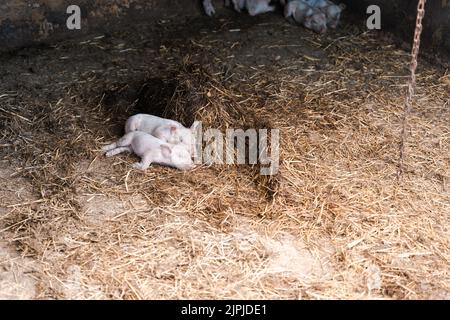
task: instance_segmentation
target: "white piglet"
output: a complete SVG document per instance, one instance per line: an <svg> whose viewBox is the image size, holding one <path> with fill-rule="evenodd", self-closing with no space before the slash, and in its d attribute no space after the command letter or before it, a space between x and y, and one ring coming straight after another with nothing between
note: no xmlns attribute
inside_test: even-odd
<svg viewBox="0 0 450 320"><path fill-rule="evenodd" d="M338 5L329 0L303 0L311 6L320 9L326 16L327 20L327 24L331 29L336 29L340 21L341 13L346 7L346 5L342 3Z"/></svg>
<svg viewBox="0 0 450 320"><path fill-rule="evenodd" d="M103 147L102 149L108 157L124 152L133 152L141 158L141 161L133 164L133 167L137 169L144 170L148 168L152 163L156 163L177 168L181 170L187 170L193 168L194 166L191 156L187 149L181 145L171 145L147 133L139 131L133 131L126 134L116 142Z"/></svg>
<svg viewBox="0 0 450 320"><path fill-rule="evenodd" d="M170 144L180 144L185 146L192 156L194 149L194 128L189 129L185 127L180 123L176 121L146 114L137 114L127 119L125 126L125 133L136 131L141 131L152 135Z"/></svg>
<svg viewBox="0 0 450 320"><path fill-rule="evenodd" d="M276 10L275 9L275 7L270 5L271 0L232 0L234 7L234 8L237 12L241 12L242 9L246 8L250 16L254 16L260 14L272 11Z"/></svg>
<svg viewBox="0 0 450 320"><path fill-rule="evenodd" d="M284 14L285 18L293 17L294 21L300 24L309 29L322 34L327 31L327 22L326 15L318 8L310 6L308 3L302 0L288 1L284 8Z"/></svg>

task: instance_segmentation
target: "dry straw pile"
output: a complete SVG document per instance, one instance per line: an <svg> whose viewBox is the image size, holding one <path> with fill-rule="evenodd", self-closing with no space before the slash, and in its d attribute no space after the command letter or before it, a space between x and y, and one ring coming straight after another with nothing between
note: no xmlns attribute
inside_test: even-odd
<svg viewBox="0 0 450 320"><path fill-rule="evenodd" d="M40 78L42 88L57 95L54 99L2 83L0 95L3 151L0 235L4 242L17 249L25 262L16 257L0 261L7 269L19 263L24 275L33 277L36 298L307 298L449 298L450 128L450 74L422 60L418 73L417 103L411 116L405 174L400 184L396 180L399 134L408 69L408 54L390 43L350 28L321 37L269 15L240 25L238 20L222 20L206 28L201 20L195 27L199 31L188 42L182 33L153 51L131 31L126 41L114 34L112 39L92 38L80 45L69 41L51 50L32 53L36 66L58 60L60 56L86 57L75 61L76 68L65 72L57 82ZM130 168L135 156L122 155L107 160L99 152L100 146L119 137L126 116L140 111L168 115L190 125L194 119L202 121L205 128L280 128L280 171L275 177L260 177L258 168L250 166L202 166L187 173L155 165L143 173ZM22 81L32 87L32 75ZM227 30L242 27L241 35ZM101 60L106 67L102 68L91 62Z"/></svg>

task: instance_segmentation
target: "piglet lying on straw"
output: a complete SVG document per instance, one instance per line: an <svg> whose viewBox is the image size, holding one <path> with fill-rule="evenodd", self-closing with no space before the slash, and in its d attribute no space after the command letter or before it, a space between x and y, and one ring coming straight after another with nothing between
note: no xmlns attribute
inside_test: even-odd
<svg viewBox="0 0 450 320"><path fill-rule="evenodd" d="M241 10L246 9L250 16L253 16L267 12L274 11L275 7L270 5L271 0L231 0L234 8L237 12L241 12ZM212 0L203 0L202 2L205 13L209 16L215 15L215 9L212 3ZM230 0L225 0L225 6L230 6Z"/></svg>
<svg viewBox="0 0 450 320"><path fill-rule="evenodd" d="M152 135L170 144L179 144L184 146L190 153L192 155L194 151L194 128L189 129L185 127L180 123L176 121L146 114L137 114L127 119L125 126L125 132L127 133L135 131L141 131Z"/></svg>
<svg viewBox="0 0 450 320"><path fill-rule="evenodd" d="M272 11L276 10L275 9L275 7L270 5L271 0L232 0L234 7L234 8L237 12L241 12L242 9L247 9L249 15L252 16Z"/></svg>
<svg viewBox="0 0 450 320"><path fill-rule="evenodd" d="M342 11L346 8L346 4L341 4L337 5L329 0L304 0L307 4L314 8L320 9L326 16L327 26L333 29L336 29L339 23Z"/></svg>
<svg viewBox="0 0 450 320"><path fill-rule="evenodd" d="M116 142L103 147L102 149L108 157L124 152L133 152L141 158L141 162L133 163L133 167L137 169L144 170L148 168L152 163L156 163L173 167L183 170L187 170L193 168L194 166L191 156L185 146L169 144L147 133L139 131L133 131L126 134Z"/></svg>
<svg viewBox="0 0 450 320"><path fill-rule="evenodd" d="M325 33L327 30L327 19L325 14L319 8L313 7L304 1L299 0L297 1L291 1L287 3L284 8L284 16L287 18L291 16L297 23L302 24L305 28L310 29L318 33Z"/></svg>

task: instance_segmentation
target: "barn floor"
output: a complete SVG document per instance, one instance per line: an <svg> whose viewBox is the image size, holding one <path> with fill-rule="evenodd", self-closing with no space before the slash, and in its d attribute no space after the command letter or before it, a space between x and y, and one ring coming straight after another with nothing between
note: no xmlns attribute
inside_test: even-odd
<svg viewBox="0 0 450 320"><path fill-rule="evenodd" d="M252 18L245 15L227 14L218 19L194 18L186 24L172 20L159 21L157 25L137 24L112 30L110 35L90 35L81 40L69 40L50 47L24 49L13 55L0 56L0 291L0 298L79 299L269 298L274 299L450 299L450 255L450 74L424 61L419 64L417 102L410 118L405 171L400 182L396 179L398 151L405 87L408 77L408 53L397 48L390 39L381 39L346 23L342 28L321 37L288 23L275 13ZM170 110L177 116L176 105L188 103L199 121L222 128L238 124L249 125L247 114L281 130L280 172L269 181L256 174L254 168L243 166L203 166L187 173L155 165L143 173L129 167L136 159L129 154L106 159L99 151L102 145L119 137L125 119L136 112Z"/></svg>

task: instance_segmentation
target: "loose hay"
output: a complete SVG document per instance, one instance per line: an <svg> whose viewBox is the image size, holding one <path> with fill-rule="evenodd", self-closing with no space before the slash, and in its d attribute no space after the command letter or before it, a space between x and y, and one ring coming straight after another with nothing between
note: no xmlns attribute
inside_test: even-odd
<svg viewBox="0 0 450 320"><path fill-rule="evenodd" d="M347 29L320 38L270 15L256 20L216 21L215 32L205 28L203 19L192 24L194 40L186 41L183 25L168 25L165 32L174 37L157 50L146 48L138 32L128 28L126 45L138 49L119 54L120 33L107 40L96 38L83 42L89 49L69 41L50 51L39 51L31 57L37 68L52 61L52 69L37 76L30 73L13 89L18 80L8 73L0 87L1 146L4 157L0 170L11 165L15 171L2 180L0 234L25 257L32 259L37 298L123 298L128 299L161 298L302 298L311 299L334 298L449 298L449 261L450 91L448 74L423 61L418 72L417 104L410 120L412 137L408 141L405 177L400 185L395 178L400 123L407 72L408 54L387 43L381 43L370 34ZM130 170L131 155L106 159L98 152L100 145L121 135L124 121L131 114L144 111L172 116L187 125L198 119L208 128L280 128L280 172L274 177L260 177L258 166L203 166L187 173L155 165L145 172ZM59 56L85 56L87 63L77 62L73 70L58 61ZM32 193L21 199L7 190L17 182ZM248 34L246 41L228 29L235 25ZM119 67L101 69L96 63L102 59ZM37 78L46 94L38 94Z"/></svg>

